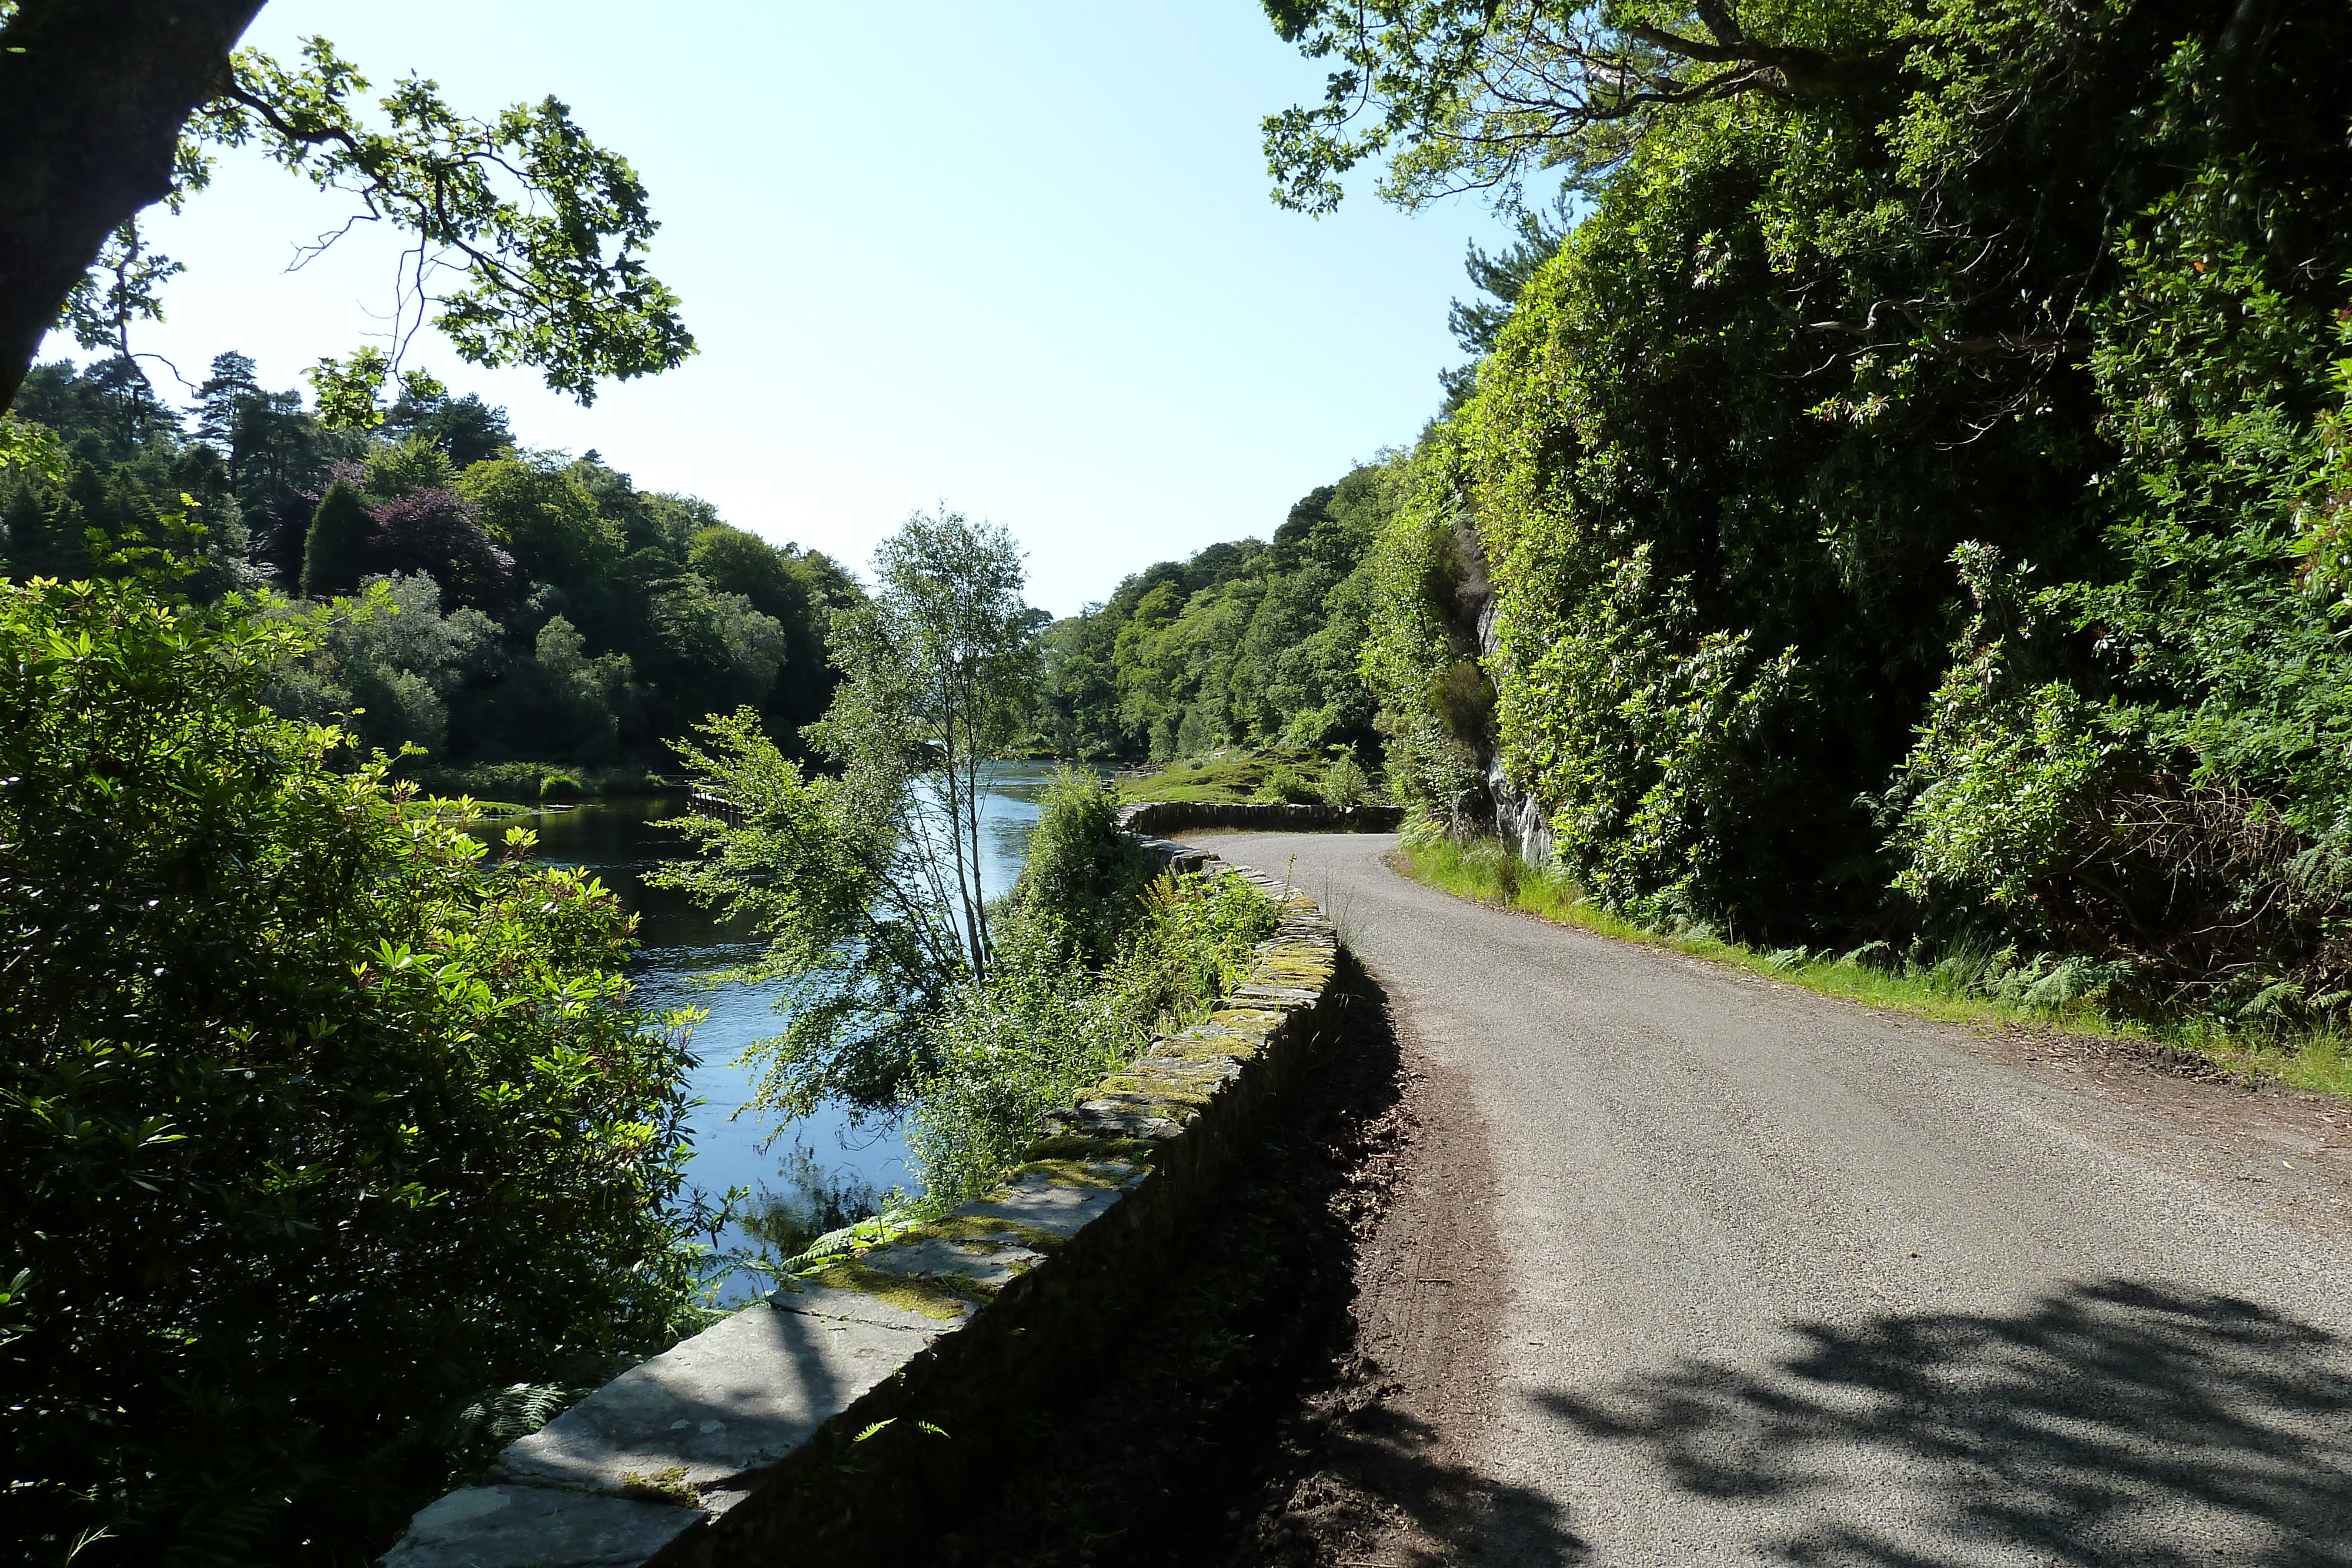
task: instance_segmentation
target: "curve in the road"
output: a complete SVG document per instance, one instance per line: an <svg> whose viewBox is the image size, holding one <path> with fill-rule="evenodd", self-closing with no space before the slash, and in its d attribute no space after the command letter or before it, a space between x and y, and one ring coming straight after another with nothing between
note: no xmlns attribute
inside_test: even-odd
<svg viewBox="0 0 2352 1568"><path fill-rule="evenodd" d="M1542 1502L1498 1523L1492 1561L1684 1568L1723 1563L1991 1568L2011 1564L2352 1566L2352 1252L2340 1239L2263 1219L2146 1153L2147 1131L2121 1111L1961 1049L1952 1030L1446 897L1388 869L1389 835L1240 835L1215 839L1219 853L1276 872L1321 900L1426 1051L1467 1082L1491 1140L1496 1223L1510 1283L1494 1352L1497 1416L1475 1449L1498 1490Z"/></svg>

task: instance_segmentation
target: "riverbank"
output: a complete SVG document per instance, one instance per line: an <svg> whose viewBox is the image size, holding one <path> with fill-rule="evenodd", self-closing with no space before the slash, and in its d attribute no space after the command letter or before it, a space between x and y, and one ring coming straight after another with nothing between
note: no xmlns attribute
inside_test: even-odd
<svg viewBox="0 0 2352 1568"><path fill-rule="evenodd" d="M887 1207L893 1191L915 1186L903 1132L895 1123L830 1104L801 1121L779 1125L759 1107L761 1068L753 1049L784 1029L782 982L709 984L706 976L756 962L765 946L749 928L715 918L680 893L645 885L654 866L688 852L683 839L655 824L686 809L684 790L613 795L573 802L512 802L520 816L484 817L477 832L495 846L512 825L538 833L537 857L547 862L583 867L612 889L636 921L637 949L625 969L639 1005L657 1012L690 1007L703 1015L694 1026L689 1183L715 1212L730 1192L741 1193L735 1219L717 1231L714 1246L771 1266L798 1251L813 1235ZM1041 793L1058 764L1011 763L994 768L982 821L984 886L992 898L1010 890L1025 861ZM719 1281L718 1305L739 1305L766 1287L759 1270L741 1267Z"/></svg>
<svg viewBox="0 0 2352 1568"><path fill-rule="evenodd" d="M1134 1312L1192 1265L1191 1232L1223 1207L1231 1182L1258 1165L1274 1109L1304 1078L1315 1047L1339 1027L1337 935L1313 902L1276 879L1179 852L1175 867L1211 873L1202 886L1255 888L1270 913L1234 968L1220 965L1210 1016L1165 1034L1052 1113L1003 1180L941 1218L801 1272L774 1295L623 1375L541 1429L507 1447L487 1477L425 1510L386 1560L417 1567L440 1563L765 1560L783 1542L829 1559L872 1561L924 1542L999 1494L1009 1449L1035 1427L1036 1414L1126 1362Z"/></svg>
<svg viewBox="0 0 2352 1568"><path fill-rule="evenodd" d="M1251 751L1231 750L1174 760L1154 769L1122 770L1113 781L1127 803L1163 802L1198 804L1276 803L1350 805L1385 801L1377 776L1368 777L1350 753L1323 755L1302 751Z"/></svg>
<svg viewBox="0 0 2352 1568"><path fill-rule="evenodd" d="M593 767L555 762L509 761L457 766L426 765L395 770L397 776L415 783L425 792L449 798L470 797L479 801L510 801L551 803L593 799L639 798L684 793L684 779L636 765Z"/></svg>

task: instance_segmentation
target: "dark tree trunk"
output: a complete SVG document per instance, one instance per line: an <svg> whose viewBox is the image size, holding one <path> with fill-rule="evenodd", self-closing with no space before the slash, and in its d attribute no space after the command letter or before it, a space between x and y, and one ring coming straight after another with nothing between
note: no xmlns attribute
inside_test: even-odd
<svg viewBox="0 0 2352 1568"><path fill-rule="evenodd" d="M8 406L72 287L93 262L108 233L170 192L178 136L191 111L227 86L229 52L264 0L26 0L0 34L0 411Z"/></svg>

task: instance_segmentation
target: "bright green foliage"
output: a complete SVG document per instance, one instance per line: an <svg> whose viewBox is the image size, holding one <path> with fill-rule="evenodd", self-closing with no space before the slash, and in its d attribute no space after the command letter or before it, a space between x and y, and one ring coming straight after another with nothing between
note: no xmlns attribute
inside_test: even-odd
<svg viewBox="0 0 2352 1568"><path fill-rule="evenodd" d="M1255 945L1273 933L1278 915L1271 900L1236 875L1149 878L1139 852L1115 827L1116 797L1091 777L1066 772L1048 789L1021 882L999 915L995 962L984 981L959 985L940 1014L931 1064L903 1091L908 1145L931 1209L943 1210L984 1191L1017 1161L1047 1114L1126 1065L1144 1050L1153 1033L1192 1022L1249 972Z"/></svg>
<svg viewBox="0 0 2352 1568"><path fill-rule="evenodd" d="M169 417L152 411L144 381L118 362L102 362L82 375L58 364L35 367L16 403L20 415L0 423L20 445L16 460L0 460L1 570L19 578L47 576L67 580L123 570L128 561L170 562L189 593L206 599L254 584L257 578L246 559L250 538L233 476L210 449L182 447L168 439Z"/></svg>
<svg viewBox="0 0 2352 1568"><path fill-rule="evenodd" d="M1263 0L1278 32L1311 57L1334 59L1324 103L1268 116L1263 126L1276 201L1300 211L1328 212L1341 201L1339 176L1365 159L1388 158L1381 196L1411 209L1460 190L1492 190L1514 201L1528 176L1562 166L1582 172L1611 167L1672 104L1708 108L1754 96L1812 104L1891 86L1903 48L1889 37L1905 14L1898 5L1797 0L1618 0L1569 8L1535 0Z"/></svg>
<svg viewBox="0 0 2352 1568"><path fill-rule="evenodd" d="M459 470L445 450L426 436L415 434L398 443L383 444L370 451L365 463L365 489L370 497L381 501L402 498L425 489L456 487Z"/></svg>
<svg viewBox="0 0 2352 1568"><path fill-rule="evenodd" d="M1557 849L1605 903L1624 907L1685 902L1696 888L1727 886L1728 870L1716 862L1750 837L1739 819L1774 803L1739 750L1771 721L1787 691L1795 650L1761 664L1748 655L1748 634L1699 631L1686 582L1657 583L1646 541L1575 602L1526 669L1507 664L1497 695L1507 710L1526 716L1507 734L1506 765L1519 777L1539 778L1559 804L1551 818Z"/></svg>
<svg viewBox="0 0 2352 1568"><path fill-rule="evenodd" d="M1169 801L1204 803L1242 803L1276 799L1330 801L1334 791L1345 794L1354 789L1350 776L1370 792L1372 783L1350 751L1337 747L1326 758L1290 751L1225 752L1174 761L1155 771L1138 776L1121 776L1117 786L1121 798L1129 802ZM1276 784L1276 773L1289 774L1292 783Z"/></svg>
<svg viewBox="0 0 2352 1568"><path fill-rule="evenodd" d="M2126 961L2143 995L2193 999L2232 1019L2340 1005L2351 679L2345 674L2339 323L2352 256L2345 14L2316 0L2216 9L2165 0L1720 5L1621 1L1587 11L1413 0L1355 8L1286 0L1270 8L1289 37L1347 62L1327 105L1275 122L1269 145L1295 201L1322 204L1349 162L1385 157L1393 200L1565 172L1578 222L1517 294L1471 396L1416 454L1419 476L1381 547L1366 680L1380 700L1391 788L1460 828L1486 818L1489 762L1546 818L1570 875L1604 903L1779 941L1968 934Z"/></svg>
<svg viewBox="0 0 2352 1568"><path fill-rule="evenodd" d="M1041 798L1039 820L1032 832L1013 902L1049 914L1059 924L1068 946L1086 966L1098 966L1109 956L1116 941L1134 920L1135 902L1150 877L1149 860L1117 821L1121 798L1092 775L1065 768L1049 782Z"/></svg>
<svg viewBox="0 0 2352 1568"><path fill-rule="evenodd" d="M1395 800L1446 824L1467 822L1480 815L1487 790L1478 752L1488 743L1494 690L1478 660L1472 604L1484 587L1484 566L1459 516L1460 458L1450 431L1441 424L1425 439L1407 478L1407 499L1366 559L1373 602L1360 666L1385 745L1385 776Z"/></svg>
<svg viewBox="0 0 2352 1568"><path fill-rule="evenodd" d="M478 462L462 476L460 493L478 508L478 520L496 541L513 554L520 569L533 580L546 582L576 600L596 601L613 579L627 547L621 527L602 514L593 497L569 466L552 455L515 455Z"/></svg>
<svg viewBox="0 0 2352 1568"><path fill-rule="evenodd" d="M111 349L130 369L131 324L162 319L161 287L184 268L147 243L136 207L157 199L173 214L210 183L217 149L256 145L281 166L348 198L352 220L388 221L413 237L413 264L401 268L388 341L312 367L320 418L330 430L368 430L388 423L379 401L405 346L430 319L466 361L485 366L531 365L551 387L591 403L601 382L669 370L696 350L671 291L649 272L646 256L656 230L645 189L625 159L593 141L555 98L512 105L490 120L457 114L433 81L411 73L367 110L368 80L323 37L311 37L291 68L255 50L213 59L210 101L152 129L180 135L168 168L104 171L105 153L86 172L92 186L112 190L88 216L118 223L66 301L60 319L85 349ZM446 388L413 366L403 372L390 423L413 430L422 417L451 435L480 404L441 421ZM205 46L167 16L159 35L126 39L127 58L147 62ZM485 456L501 442L468 442L460 464ZM0 26L17 38L13 5L0 5ZM314 256L340 237L330 232L306 249Z"/></svg>
<svg viewBox="0 0 2352 1568"><path fill-rule="evenodd" d="M698 726L698 738L676 747L706 800L727 802L726 814L698 810L671 823L698 845L701 858L667 864L647 878L650 885L677 887L729 919L744 921L769 946L760 961L718 977L754 983L785 982L776 1010L787 1020L780 1037L753 1045L747 1058L761 1066L760 1103L783 1118L801 1117L828 1099L872 1112L893 1104L904 1082L929 1063L932 1023L966 964L962 940L917 850L898 833L902 810L894 780L872 768L853 768L837 777L808 773L784 754L747 710Z"/></svg>
<svg viewBox="0 0 2352 1568"><path fill-rule="evenodd" d="M324 635L308 659L283 664L262 695L279 715L324 724L341 718L364 746L391 752L411 744L436 751L443 747L449 721L448 701L484 664L497 657L498 626L478 612L463 608L443 615L439 588L431 577L419 574L370 580L363 596L334 601L323 620Z"/></svg>
<svg viewBox="0 0 2352 1568"><path fill-rule="evenodd" d="M1257 800L1269 803L1296 804L1309 803L1317 799L1317 793L1303 776L1288 765L1278 763L1268 769L1255 797Z"/></svg>
<svg viewBox="0 0 2352 1568"><path fill-rule="evenodd" d="M715 524L692 533L688 558L694 570L719 591L742 595L764 613L782 621L804 613L808 588L791 570L790 558L757 536L738 528Z"/></svg>
<svg viewBox="0 0 2352 1568"><path fill-rule="evenodd" d="M760 1103L789 1119L831 1099L867 1112L885 1109L935 1063L938 1017L961 982L986 977L994 953L981 881L982 770L1016 737L1034 678L1034 618L1022 602L1020 553L1003 529L947 515L914 517L877 552L877 593L835 616L835 652L843 679L824 716L808 734L837 773L813 776L787 758L748 708L698 726L699 741L677 746L706 802L724 804L724 811L699 810L673 823L699 845L701 859L666 865L652 880L751 924L768 952L728 978L782 982L783 1033L746 1051L761 1069Z"/></svg>
<svg viewBox="0 0 2352 1568"><path fill-rule="evenodd" d="M876 550L874 592L833 618L831 648L841 679L827 714L807 731L811 743L850 774L866 799L890 802L898 815L895 828L928 894L950 912L970 974L984 977L990 959L988 904L982 886L982 802L988 791L983 768L1005 756L1018 739L1036 690L1038 616L1022 600L1025 573L1019 549L1003 528L945 512L914 516Z"/></svg>
<svg viewBox="0 0 2352 1568"><path fill-rule="evenodd" d="M144 409L145 383L98 367L36 366L8 428L40 434L26 461L0 471L0 569L16 577L118 575L134 561L172 564L188 598L203 603L268 580L301 584L308 553L318 554L311 592L344 601L322 645L280 672L268 695L279 712L321 720L342 714L363 746L425 747L400 771L448 780L450 767L516 759L602 767L667 759L662 742L707 715L749 703L787 736L821 714L834 686L825 642L830 614L862 597L856 582L829 559L726 527L707 501L643 491L598 460L515 450L501 410L420 385L394 410L396 442L324 433L292 393L262 392L244 355L216 357L191 432ZM385 583L400 614L360 614L360 601Z"/></svg>
<svg viewBox="0 0 2352 1568"><path fill-rule="evenodd" d="M375 769L331 770L335 732L273 716L257 699L272 671L320 634L314 621L172 606L136 584L0 584L0 923L7 926L0 998L13 1042L0 1086L0 1281L12 1279L0 1353L7 1473L0 1531L42 1562L143 1563L357 1562L382 1549L406 1513L446 1483L451 1422L481 1391L525 1382L591 1382L691 1326L695 1260L673 1206L681 1178L685 1017L656 1025L629 1005L629 921L593 879L534 863L525 834L495 858L457 823L404 808Z"/></svg>
<svg viewBox="0 0 2352 1568"><path fill-rule="evenodd" d="M783 635L782 668L789 674L772 692L768 706L772 722L782 733L793 733L821 716L834 690L826 646L831 612L853 603L860 595L856 584L824 556L775 546L744 530L713 523L690 533L687 559L693 571L719 592L740 597L752 610L776 622Z"/></svg>
<svg viewBox="0 0 2352 1568"><path fill-rule="evenodd" d="M346 481L337 480L320 498L305 538L300 589L305 598L322 599L356 592L366 568L362 549L370 523L359 490Z"/></svg>
<svg viewBox="0 0 2352 1568"><path fill-rule="evenodd" d="M411 74L378 101L381 127L358 107L369 81L323 37L306 42L302 65L289 68L255 50L237 55L226 89L190 121L173 204L209 179L208 146L257 145L322 190L346 192L414 233L425 248L449 256L464 273L464 286L438 298L435 323L466 360L483 366L526 365L539 369L550 387L591 403L599 382L657 372L680 363L695 348L677 313L677 297L647 271L644 254L656 230L644 188L625 160L592 141L556 99L512 106L489 121L457 115L430 80ZM375 423L374 394L391 366L379 350L363 350L323 381L346 388L351 409L334 423Z"/></svg>
<svg viewBox="0 0 2352 1568"><path fill-rule="evenodd" d="M1356 671L1372 598L1363 558L1397 504L1402 459L1360 469L1301 499L1267 546L1252 539L1209 547L1185 563L1161 562L1123 581L1108 601L1050 627L1044 639L1045 694L1036 725L1044 743L1064 756L1171 758L1236 745L1318 750L1332 743L1360 744L1371 738L1372 705Z"/></svg>
<svg viewBox="0 0 2352 1568"><path fill-rule="evenodd" d="M1339 808L1351 808L1364 802L1371 792L1370 781L1351 751L1342 750L1329 764L1317 788L1317 792L1322 803Z"/></svg>

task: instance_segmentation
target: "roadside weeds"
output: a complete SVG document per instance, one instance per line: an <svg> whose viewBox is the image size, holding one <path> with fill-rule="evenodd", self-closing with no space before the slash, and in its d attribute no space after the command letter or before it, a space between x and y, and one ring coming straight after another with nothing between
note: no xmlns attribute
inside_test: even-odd
<svg viewBox="0 0 2352 1568"><path fill-rule="evenodd" d="M1731 967L1840 999L1943 1022L2070 1038L2081 1049L2097 1049L2162 1071L2253 1084L2263 1082L2332 1097L2352 1097L2352 1049L2335 1036L2281 1040L2228 1032L2215 1024L2195 1019L2157 1033L2137 1020L2112 1018L2084 1000L2053 1008L2019 1007L1944 988L1933 975L1858 963L1832 954L1797 949L1766 952L1709 935L1680 934L1644 927L1588 902L1566 877L1533 870L1507 853L1486 853L1444 842L1400 846L1389 862L1401 874L1454 896L1610 938Z"/></svg>

